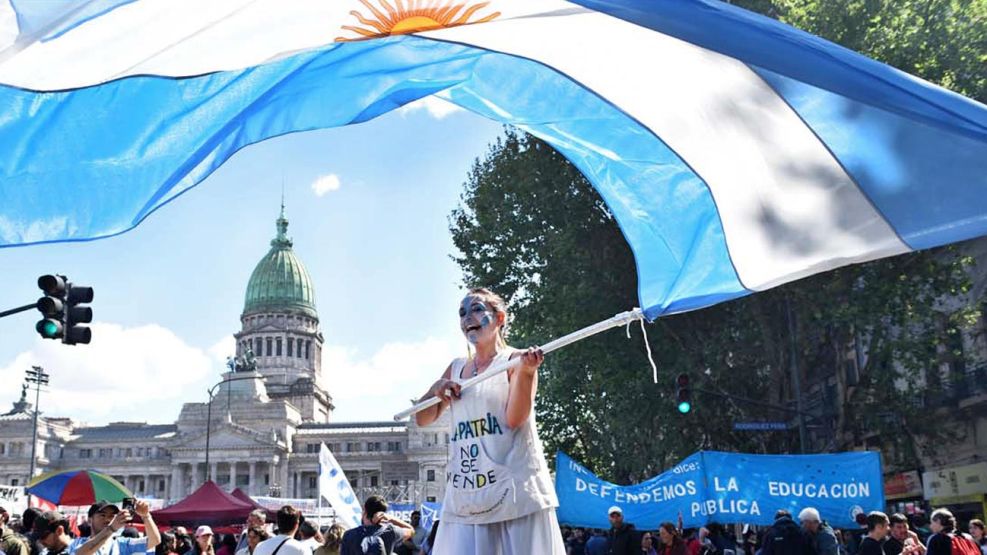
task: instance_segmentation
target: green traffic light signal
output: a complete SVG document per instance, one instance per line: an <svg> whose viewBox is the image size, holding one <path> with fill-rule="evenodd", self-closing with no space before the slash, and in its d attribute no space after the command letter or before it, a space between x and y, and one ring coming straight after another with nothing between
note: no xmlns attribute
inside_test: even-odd
<svg viewBox="0 0 987 555"><path fill-rule="evenodd" d="M691 392L689 387L690 381L688 374L683 373L677 376L675 383L676 387L675 393L676 395L676 406L678 411L682 414L688 414L691 410Z"/></svg>
<svg viewBox="0 0 987 555"><path fill-rule="evenodd" d="M43 338L52 339L56 339L60 337L62 333L62 324L56 320L50 319L45 319L38 322L36 328L38 332Z"/></svg>

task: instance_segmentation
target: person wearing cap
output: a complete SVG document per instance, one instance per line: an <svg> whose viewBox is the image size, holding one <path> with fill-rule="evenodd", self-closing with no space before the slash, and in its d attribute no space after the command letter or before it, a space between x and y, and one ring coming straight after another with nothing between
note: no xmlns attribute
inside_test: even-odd
<svg viewBox="0 0 987 555"><path fill-rule="evenodd" d="M70 528L69 520L60 513L56 511L49 511L37 516L34 521L34 527L35 537L47 551L47 555L66 555L70 546L72 541L67 532Z"/></svg>
<svg viewBox="0 0 987 555"><path fill-rule="evenodd" d="M202 525L197 528L195 534L195 541L191 549L184 555L215 555L213 541L214 533L210 526Z"/></svg>
<svg viewBox="0 0 987 555"><path fill-rule="evenodd" d="M804 533L809 544L813 548L815 555L838 555L839 550L837 539L833 530L826 522L822 521L819 511L812 507L806 507L800 511L798 516Z"/></svg>
<svg viewBox="0 0 987 555"><path fill-rule="evenodd" d="M640 543L633 525L624 522L622 509L618 506L612 506L608 511L609 520L611 524L611 528L608 532L608 555L628 555L640 553Z"/></svg>
<svg viewBox="0 0 987 555"><path fill-rule="evenodd" d="M94 504L89 508L88 515L91 528L91 537L80 537L73 541L69 548L70 555L141 555L155 548L160 542L159 531L150 513L148 504L141 500L135 500L135 513L142 518L145 528L146 538L132 538L114 537L126 526L131 511L123 510L104 500Z"/></svg>
<svg viewBox="0 0 987 555"><path fill-rule="evenodd" d="M0 550L7 555L29 555L29 549L27 545L15 532L8 524L9 518L9 514L5 508L0 507Z"/></svg>

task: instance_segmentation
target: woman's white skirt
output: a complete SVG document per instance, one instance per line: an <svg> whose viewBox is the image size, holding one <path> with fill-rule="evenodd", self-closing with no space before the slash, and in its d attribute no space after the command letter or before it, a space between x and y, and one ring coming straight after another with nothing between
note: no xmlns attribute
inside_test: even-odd
<svg viewBox="0 0 987 555"><path fill-rule="evenodd" d="M437 555L565 555L565 549L554 507L511 520L488 524L463 524L440 521L432 554Z"/></svg>

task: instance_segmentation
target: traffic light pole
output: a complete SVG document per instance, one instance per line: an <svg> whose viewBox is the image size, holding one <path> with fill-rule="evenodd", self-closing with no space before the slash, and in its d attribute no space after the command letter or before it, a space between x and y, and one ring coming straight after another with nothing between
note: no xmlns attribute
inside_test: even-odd
<svg viewBox="0 0 987 555"><path fill-rule="evenodd" d="M35 383L36 397L36 401L34 409L33 422L32 443L32 447L30 467L28 479L26 483L30 483L34 476L36 467L37 430L38 426L39 407L40 397L40 383Z"/></svg>
<svg viewBox="0 0 987 555"><path fill-rule="evenodd" d="M36 400L34 408L32 444L30 467L28 479L28 484L34 477L36 465L37 431L40 409L39 404L41 387L49 383L49 376L41 366L33 366L31 370L26 371L27 375L25 379L28 383L34 384L36 393Z"/></svg>
<svg viewBox="0 0 987 555"><path fill-rule="evenodd" d="M25 305L20 307L0 312L0 318L23 312L37 308L36 307L36 302L31 304Z"/></svg>
<svg viewBox="0 0 987 555"><path fill-rule="evenodd" d="M797 412L798 410L800 449L804 455L807 450L807 429L803 411L801 387L797 356L796 333L792 310L790 300L786 297L785 303L790 344L790 369L792 378Z"/></svg>

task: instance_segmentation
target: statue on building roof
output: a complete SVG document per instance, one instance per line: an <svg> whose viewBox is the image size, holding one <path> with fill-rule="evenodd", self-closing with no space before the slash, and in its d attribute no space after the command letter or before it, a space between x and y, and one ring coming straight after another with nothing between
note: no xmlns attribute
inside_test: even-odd
<svg viewBox="0 0 987 555"><path fill-rule="evenodd" d="M251 349L247 346L242 357L228 357L227 362L227 366L231 372L237 373L242 372L256 372L257 364L256 358Z"/></svg>

